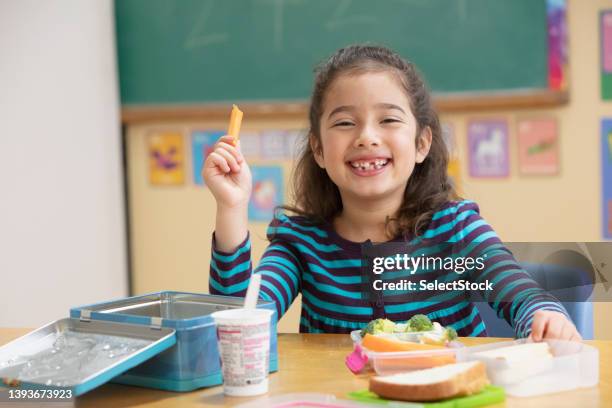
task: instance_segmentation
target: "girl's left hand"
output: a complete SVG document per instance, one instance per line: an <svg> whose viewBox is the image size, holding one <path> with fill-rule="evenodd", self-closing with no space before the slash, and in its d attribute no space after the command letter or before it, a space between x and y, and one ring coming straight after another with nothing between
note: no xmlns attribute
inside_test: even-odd
<svg viewBox="0 0 612 408"><path fill-rule="evenodd" d="M576 341L582 341L582 338L575 326L565 315L559 312L539 310L535 312L531 328L531 333L529 337L533 341L538 342L547 339L552 339Z"/></svg>

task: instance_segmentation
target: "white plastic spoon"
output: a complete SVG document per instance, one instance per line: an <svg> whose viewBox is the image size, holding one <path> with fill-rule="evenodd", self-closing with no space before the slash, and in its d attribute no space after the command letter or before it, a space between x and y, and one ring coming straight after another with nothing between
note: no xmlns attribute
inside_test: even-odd
<svg viewBox="0 0 612 408"><path fill-rule="evenodd" d="M261 274L253 274L250 279L250 280L245 298L244 305L244 309L255 309L257 302L260 288L261 280Z"/></svg>

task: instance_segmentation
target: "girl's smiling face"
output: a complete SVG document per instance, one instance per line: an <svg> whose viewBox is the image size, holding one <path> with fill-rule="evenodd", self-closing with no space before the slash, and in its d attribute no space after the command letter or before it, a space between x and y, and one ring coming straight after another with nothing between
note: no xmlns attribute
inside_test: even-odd
<svg viewBox="0 0 612 408"><path fill-rule="evenodd" d="M417 129L417 123L411 111L409 99L399 79L389 71L344 74L334 80L325 96L320 124L320 141L313 140L313 148L317 164L326 170L330 178L337 186L344 202L350 198L368 199L392 198L401 203L407 182L412 173L416 163L421 163L426 157L431 145L431 132L428 127L423 130L417 147L415 141Z"/></svg>

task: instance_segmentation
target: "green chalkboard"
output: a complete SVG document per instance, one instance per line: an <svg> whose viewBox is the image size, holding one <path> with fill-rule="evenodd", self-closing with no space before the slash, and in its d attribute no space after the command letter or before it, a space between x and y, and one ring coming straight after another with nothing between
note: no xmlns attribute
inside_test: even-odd
<svg viewBox="0 0 612 408"><path fill-rule="evenodd" d="M306 100L312 87L313 67L339 47L358 42L369 42L387 45L418 65L434 92L447 92L540 89L548 87L546 0L176 0L115 0L116 23L121 98L124 105L219 102L223 101Z"/></svg>

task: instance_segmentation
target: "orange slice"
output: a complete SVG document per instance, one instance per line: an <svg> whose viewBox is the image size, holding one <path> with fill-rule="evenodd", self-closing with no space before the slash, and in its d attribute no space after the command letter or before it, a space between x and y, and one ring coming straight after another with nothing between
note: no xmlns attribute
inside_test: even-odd
<svg viewBox="0 0 612 408"><path fill-rule="evenodd" d="M366 334L362 341L362 346L371 351L380 352L416 351L444 349L444 346L438 345L423 344L412 342L402 341L384 337Z"/></svg>

